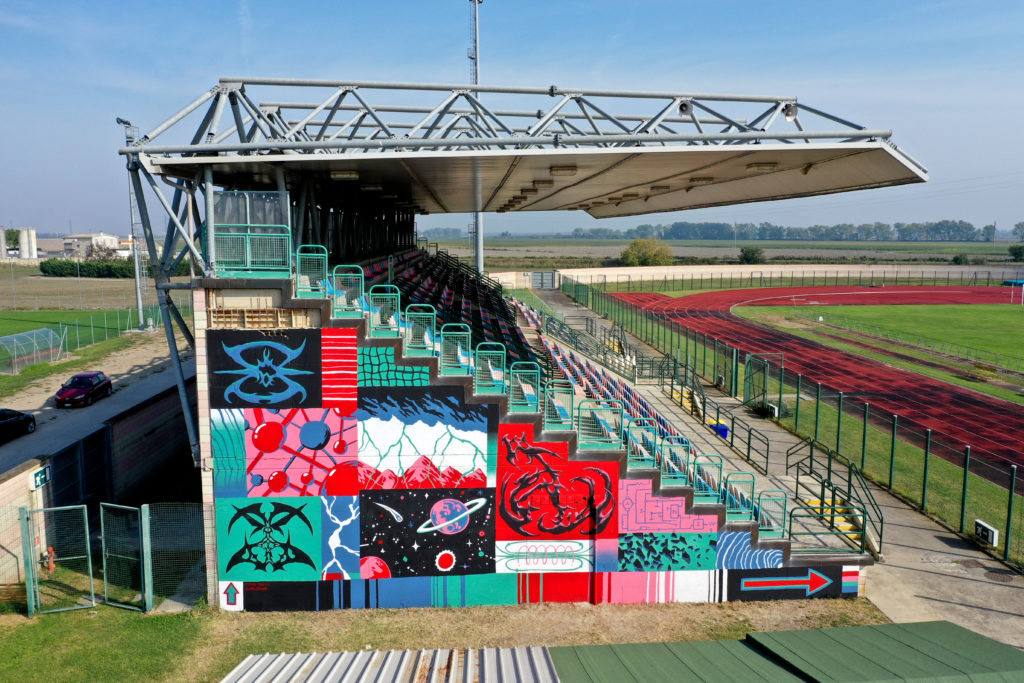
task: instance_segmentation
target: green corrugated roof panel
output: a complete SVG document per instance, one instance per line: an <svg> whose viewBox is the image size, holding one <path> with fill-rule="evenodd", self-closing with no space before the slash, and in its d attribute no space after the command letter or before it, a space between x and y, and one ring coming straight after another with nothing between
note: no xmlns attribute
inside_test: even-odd
<svg viewBox="0 0 1024 683"><path fill-rule="evenodd" d="M704 681L747 683L754 680L772 683L788 683L802 680L774 662L766 658L742 641L714 641L710 642L649 643L548 648L560 681L567 683L590 681L598 683L624 683L630 681L652 682L666 680L683 682Z"/></svg>
<svg viewBox="0 0 1024 683"><path fill-rule="evenodd" d="M749 634L746 639L767 655L786 662L809 681L1024 681L1024 653L951 623L931 622Z"/></svg>

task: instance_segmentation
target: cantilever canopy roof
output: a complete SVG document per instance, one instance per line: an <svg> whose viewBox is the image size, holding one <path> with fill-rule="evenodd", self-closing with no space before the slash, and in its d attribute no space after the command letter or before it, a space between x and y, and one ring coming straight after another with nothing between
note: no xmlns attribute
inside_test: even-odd
<svg viewBox="0 0 1024 683"><path fill-rule="evenodd" d="M622 216L807 196L927 181L927 171L890 142L891 131L868 129L783 96L712 95L676 92L649 92L427 84L223 78L219 85L121 152L138 158L151 173L193 181L208 167L215 185L243 189L273 189L298 177L319 182L323 188L407 206L421 213L583 210L596 217ZM191 143L156 145L153 139L198 113L210 102L197 130L188 126ZM271 94L314 93L312 102L264 100L258 104L250 95L264 88ZM640 113L611 114L612 107L641 105ZM518 108L491 109L491 100ZM396 92L404 104L393 104Z"/></svg>

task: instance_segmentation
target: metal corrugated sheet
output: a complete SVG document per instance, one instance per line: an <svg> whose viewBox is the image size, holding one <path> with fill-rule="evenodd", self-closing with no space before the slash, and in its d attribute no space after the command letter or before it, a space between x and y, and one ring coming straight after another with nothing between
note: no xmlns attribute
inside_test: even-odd
<svg viewBox="0 0 1024 683"><path fill-rule="evenodd" d="M558 678L546 647L524 647L499 649L372 651L250 655L223 679L224 683L335 682L370 682L461 683L518 681L555 682Z"/></svg>

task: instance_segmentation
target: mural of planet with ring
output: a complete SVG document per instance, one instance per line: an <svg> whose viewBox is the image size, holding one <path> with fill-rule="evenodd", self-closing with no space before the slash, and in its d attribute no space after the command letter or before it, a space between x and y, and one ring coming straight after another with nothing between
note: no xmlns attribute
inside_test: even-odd
<svg viewBox="0 0 1024 683"><path fill-rule="evenodd" d="M487 503L486 498L478 498L470 501L466 504L456 499L446 498L438 501L431 507L429 521L425 521L417 530L417 533L428 533L436 531L448 535L456 534L466 529L469 523L469 517Z"/></svg>

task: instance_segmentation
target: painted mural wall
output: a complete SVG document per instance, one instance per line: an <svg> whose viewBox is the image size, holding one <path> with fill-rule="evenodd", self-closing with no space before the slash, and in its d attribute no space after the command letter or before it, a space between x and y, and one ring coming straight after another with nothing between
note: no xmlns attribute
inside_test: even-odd
<svg viewBox="0 0 1024 683"><path fill-rule="evenodd" d="M758 548L750 533L722 529L717 515L687 513L684 498L654 495L651 480L619 478L619 463L572 460L565 443L537 441L530 425L500 424L496 406L465 403L461 388L430 385L426 368L398 366L393 348L358 344L354 329L299 329L277 331L211 330L207 333L220 604L226 610L307 610L384 607L495 605L548 602L654 603L857 596L860 569L854 566L784 567L782 550Z"/></svg>

